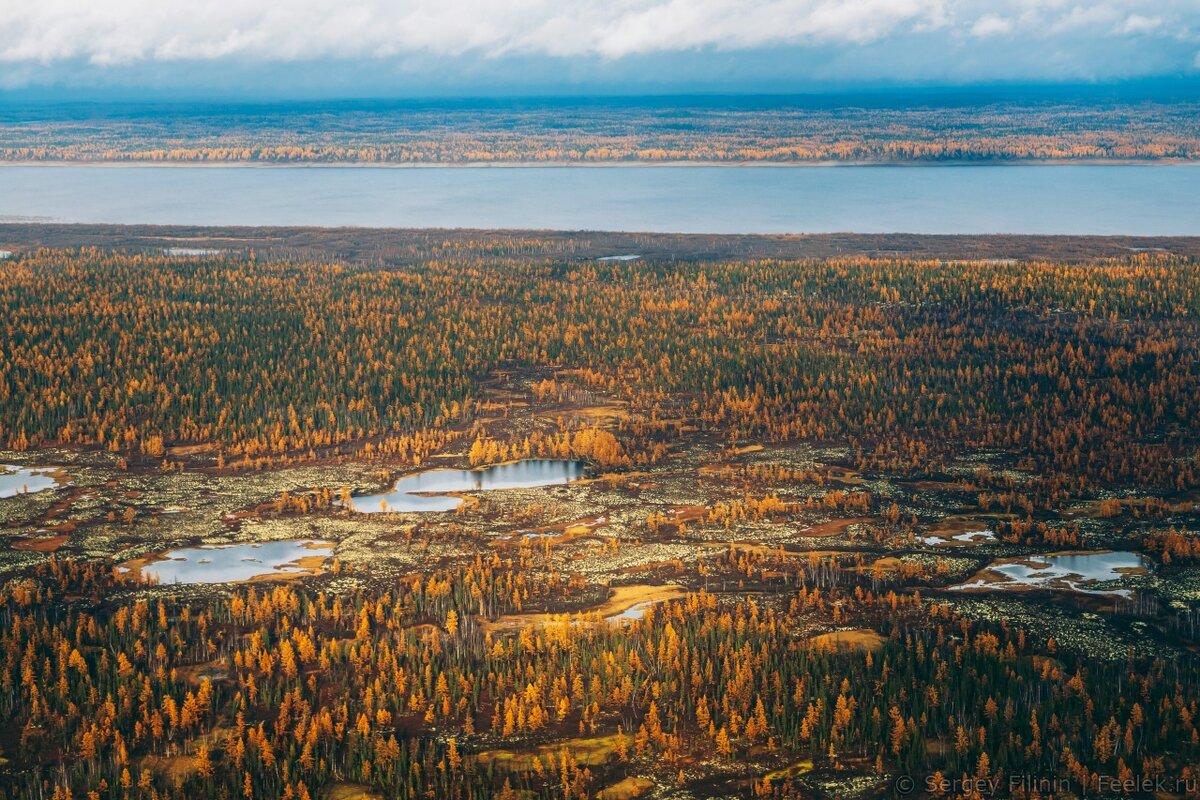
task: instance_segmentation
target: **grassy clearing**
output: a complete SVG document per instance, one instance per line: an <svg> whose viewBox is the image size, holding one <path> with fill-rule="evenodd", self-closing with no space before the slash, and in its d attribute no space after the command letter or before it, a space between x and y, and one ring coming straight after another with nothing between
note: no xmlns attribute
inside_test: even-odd
<svg viewBox="0 0 1200 800"><path fill-rule="evenodd" d="M877 650L883 646L885 639L878 632L867 629L857 629L825 633L813 637L808 641L819 648L837 649L841 648L871 650Z"/></svg>
<svg viewBox="0 0 1200 800"><path fill-rule="evenodd" d="M615 733L607 736L577 738L541 745L527 750L517 751L505 749L486 751L475 756L476 763L484 768L489 766L501 770L513 772L520 772L533 769L535 757L545 767L551 767L564 750L582 766L598 766L607 762L616 752L618 737Z"/></svg>
<svg viewBox="0 0 1200 800"><path fill-rule="evenodd" d="M629 776L597 793L597 800L631 800L641 796L656 785L652 780L643 777Z"/></svg>
<svg viewBox="0 0 1200 800"><path fill-rule="evenodd" d="M770 772L764 776L764 780L768 782L782 780L789 780L800 776L812 770L814 766L812 760L801 760L781 769Z"/></svg>
<svg viewBox="0 0 1200 800"><path fill-rule="evenodd" d="M554 623L576 624L604 620L624 613L635 606L658 603L682 597L687 593L682 587L671 585L640 585L616 586L607 600L600 605L577 614L530 613L504 616L484 624L485 630L516 630L528 626L542 626Z"/></svg>
<svg viewBox="0 0 1200 800"><path fill-rule="evenodd" d="M43 553L54 553L70 538L65 533L56 536L31 538L22 538L14 540L12 545L14 549L25 551Z"/></svg>
<svg viewBox="0 0 1200 800"><path fill-rule="evenodd" d="M323 795L324 800L383 800L382 796L372 791L365 785L353 783L339 782L331 785Z"/></svg>
<svg viewBox="0 0 1200 800"><path fill-rule="evenodd" d="M623 613L636 605L647 603L657 603L678 598L684 596L685 592L680 586L631 585L615 587L607 601L592 612L603 617L608 617Z"/></svg>

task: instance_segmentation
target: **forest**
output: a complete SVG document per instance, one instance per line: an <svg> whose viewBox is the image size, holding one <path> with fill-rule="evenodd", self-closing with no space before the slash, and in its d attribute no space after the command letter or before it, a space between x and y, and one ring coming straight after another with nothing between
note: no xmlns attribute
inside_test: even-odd
<svg viewBox="0 0 1200 800"><path fill-rule="evenodd" d="M930 98L907 101L854 96L830 99L778 98L753 102L665 98L641 102L567 99L500 102L359 103L317 107L302 105L179 107L167 105L123 106L117 111L102 105L68 105L58 109L11 107L0 110L0 162L39 162L476 164L537 163L850 163L1193 160L1200 156L1200 115L1194 102L1040 100L1036 102L980 98L951 102Z"/></svg>
<svg viewBox="0 0 1200 800"><path fill-rule="evenodd" d="M517 243L434 237L392 262L220 248L27 248L0 262L0 708L0 798L539 798L1195 796L1200 790L1200 350L1200 261L1153 250L1109 258L601 258L564 252L531 235ZM306 554L282 566L254 549L292 542ZM537 483L504 470L577 466Z"/></svg>
<svg viewBox="0 0 1200 800"><path fill-rule="evenodd" d="M227 460L275 462L351 451L367 443L409 451L480 415L479 377L502 369L571 368L584 387L625 401L644 421L630 426L627 445L632 462L646 461L673 418L733 441L839 441L851 447L855 467L928 473L961 448L995 448L1019 453L1042 506L1071 499L1089 487L1122 485L1181 491L1198 483L1193 422L1200 417L1198 354L1200 277L1189 262L1149 255L1103 264L841 261L786 262L525 264L484 257L435 258L412 268L378 270L344 265L81 251L37 253L6 265L0 291L0 440L16 451L48 442L92 446L138 457L162 458L168 445L214 443Z"/></svg>

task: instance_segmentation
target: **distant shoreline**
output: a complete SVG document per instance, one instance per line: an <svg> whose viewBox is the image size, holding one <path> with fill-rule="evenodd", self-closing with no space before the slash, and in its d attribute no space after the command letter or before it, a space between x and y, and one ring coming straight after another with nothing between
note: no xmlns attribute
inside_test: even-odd
<svg viewBox="0 0 1200 800"><path fill-rule="evenodd" d="M699 160L649 161L576 161L378 162L353 161L341 162L305 161L285 162L248 161L116 160L34 160L30 161L0 160L0 168L15 167L176 168L243 168L418 169L452 168L465 169L495 168L499 169L530 168L560 169L569 168L648 168L652 167L743 168L921 167L1091 166L1200 166L1200 159L1165 158L1161 159L1063 159L923 160L721 161Z"/></svg>

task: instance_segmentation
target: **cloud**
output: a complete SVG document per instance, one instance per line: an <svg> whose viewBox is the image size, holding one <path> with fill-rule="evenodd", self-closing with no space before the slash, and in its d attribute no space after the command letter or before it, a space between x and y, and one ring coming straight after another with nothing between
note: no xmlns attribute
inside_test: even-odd
<svg viewBox="0 0 1200 800"><path fill-rule="evenodd" d="M858 68L885 78L896 74L884 56L898 56L915 73L956 75L967 62L982 76L1003 77L1012 60L998 55L992 64L968 43L997 38L1026 44L1027 70L1053 78L1124 71L1131 74L1189 71L1200 34L1200 5L1194 0L1098 0L1084 4L1058 0L103 0L0 0L0 70L0 84L28 80L68 63L96 73L136 65L207 63L387 62L402 64L558 59L591 64L686 53L734 54L767 51L785 54L793 64L816 52L858 53L868 61ZM1110 56L1127 41L1160 40L1164 46L1114 65Z"/></svg>
<svg viewBox="0 0 1200 800"><path fill-rule="evenodd" d="M149 60L208 59L235 57L288 61L304 58L376 58L421 52L450 56L474 51L491 57L516 52L570 57L596 55L610 58L699 47L734 49L809 42L867 42L889 34L902 25L932 21L941 11L943 0L570 0L348 0L188 0L108 0L102 3L81 3L76 0L13 3L0 19L6 34L0 46L0 59L11 61L85 58L100 65Z"/></svg>
<svg viewBox="0 0 1200 800"><path fill-rule="evenodd" d="M1117 33L1122 34L1128 34L1147 33L1159 28L1164 21L1159 17L1148 17L1135 13L1129 15L1117 29Z"/></svg>
<svg viewBox="0 0 1200 800"><path fill-rule="evenodd" d="M971 29L972 34L979 37L984 38L1010 33L1013 28L1012 22L1006 19L993 14L989 14L982 17L975 22Z"/></svg>

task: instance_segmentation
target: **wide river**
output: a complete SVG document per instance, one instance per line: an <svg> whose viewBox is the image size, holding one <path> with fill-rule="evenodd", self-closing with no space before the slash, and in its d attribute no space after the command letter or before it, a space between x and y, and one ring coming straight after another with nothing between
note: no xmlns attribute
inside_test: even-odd
<svg viewBox="0 0 1200 800"><path fill-rule="evenodd" d="M958 165L954 166L705 167L695 166L560 167L473 167L21 166L0 166L0 220L150 224L491 228L721 233L794 233L855 232L1200 235L1200 165Z"/></svg>

